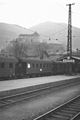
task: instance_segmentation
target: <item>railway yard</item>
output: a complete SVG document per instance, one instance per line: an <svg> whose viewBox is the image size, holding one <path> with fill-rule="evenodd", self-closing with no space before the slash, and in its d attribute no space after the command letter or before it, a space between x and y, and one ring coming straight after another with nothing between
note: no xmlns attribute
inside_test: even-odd
<svg viewBox="0 0 80 120"><path fill-rule="evenodd" d="M11 42L11 39L8 43L6 38L7 37L9 40L9 35L4 38L5 39L6 47L1 47L0 50L0 120L80 120L80 46L78 47L72 48L73 44L72 43L72 38L77 38L74 40L77 40L79 36L76 27L73 27L76 29L73 29L75 34L76 35L72 34L72 15L71 6L75 4L76 3L71 3L73 4L66 4L66 6L69 6L68 25L68 34L64 34L64 29L60 31L60 27L60 23L59 22L59 27L55 25L57 24L52 25L52 22L51 25L51 31L45 23L46 32L44 30L44 24L40 29L42 28L43 33L41 33L40 33L36 30L34 31L30 29L36 27L32 27L29 29L22 27L20 29L28 30L25 32L17 33L15 34L19 36L18 37L16 36ZM67 45L62 42L65 36L63 35L66 35L67 39ZM1 31L4 36L10 31L8 27L8 30L8 31L5 30L4 34L3 33L3 29ZM35 6L30 3L30 8L31 10L33 6ZM65 29L66 24L61 23L62 25ZM63 37L59 37L59 41L57 38L59 34ZM30 20L34 20L35 17L33 13L33 18ZM41 13L36 10L36 7L34 7L36 11L34 12ZM20 31L22 30L19 30L15 29L16 32ZM30 32L31 30L31 34L27 32L29 30ZM12 33L14 34L14 31L10 33L12 36ZM48 33L44 35L42 34L47 32ZM42 2L41 6L46 4L44 4ZM54 27L52 26L56 27L53 30L52 28ZM16 27L21 27L16 25L15 23ZM12 30L15 27L11 27ZM59 30L57 33L57 28L58 28ZM21 9L22 7L24 5L21 5ZM22 19L24 17L21 17L21 21ZM6 26L2 28L7 28ZM37 6L37 2L35 5ZM41 12L41 8L40 6L40 10ZM1 35L1 39L2 41L2 37ZM49 6L48 4L47 9ZM59 18L63 17L60 17L60 13ZM19 6L16 7L19 8ZM57 42L54 41L57 40ZM20 1L18 4L19 5ZM55 7L50 7L53 8ZM24 13L23 11L22 14ZM19 18L19 13L18 16ZM9 27L10 25L7 26ZM49 34L48 32L49 29ZM67 46L67 51L66 49Z"/></svg>
<svg viewBox="0 0 80 120"><path fill-rule="evenodd" d="M54 75L56 76L52 76L33 78L26 79L12 80L0 81L0 120L53 120L51 119L58 120L75 120L79 118L80 106L79 107L80 103L80 76L78 75L72 76L58 75ZM75 115L76 117L76 118L74 117ZM73 119L74 118L76 119Z"/></svg>

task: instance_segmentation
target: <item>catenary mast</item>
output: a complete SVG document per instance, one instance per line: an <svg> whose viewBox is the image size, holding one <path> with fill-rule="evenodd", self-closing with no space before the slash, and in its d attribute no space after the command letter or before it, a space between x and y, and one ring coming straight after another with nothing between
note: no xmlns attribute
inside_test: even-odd
<svg viewBox="0 0 80 120"><path fill-rule="evenodd" d="M68 31L67 44L67 54L71 60L72 52L72 16L71 12L72 14L71 10L71 6L75 4L73 3L71 4L67 4L68 7L69 5L69 11L68 15L69 13L68 18Z"/></svg>

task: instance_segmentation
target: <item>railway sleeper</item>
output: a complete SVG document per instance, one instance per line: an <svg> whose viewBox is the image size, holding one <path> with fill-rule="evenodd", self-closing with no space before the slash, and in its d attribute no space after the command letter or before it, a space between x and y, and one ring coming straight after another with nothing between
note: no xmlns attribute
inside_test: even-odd
<svg viewBox="0 0 80 120"><path fill-rule="evenodd" d="M70 118L67 116L62 116L57 114L53 114L52 116L51 114L51 117L56 118L66 119L66 120Z"/></svg>
<svg viewBox="0 0 80 120"><path fill-rule="evenodd" d="M73 114L68 114L70 115L61 113L57 113L54 115L58 115L70 118L74 116Z"/></svg>
<svg viewBox="0 0 80 120"><path fill-rule="evenodd" d="M68 108L70 109L71 108L75 110L79 110L80 112L80 106L69 106Z"/></svg>
<svg viewBox="0 0 80 120"><path fill-rule="evenodd" d="M74 109L80 109L80 108L79 104L78 106L68 106Z"/></svg>
<svg viewBox="0 0 80 120"><path fill-rule="evenodd" d="M72 113L60 112L56 112L56 114L64 116L68 116L71 117L74 116L72 115L77 113Z"/></svg>
<svg viewBox="0 0 80 120"><path fill-rule="evenodd" d="M69 105L80 105L80 100L79 102L76 103L76 102Z"/></svg>
<svg viewBox="0 0 80 120"><path fill-rule="evenodd" d="M80 101L76 101L72 103L70 104L80 104Z"/></svg>
<svg viewBox="0 0 80 120"><path fill-rule="evenodd" d="M60 119L56 118L58 119L54 118L55 119L51 118L48 118L44 119L39 119L42 120L65 120L61 118L62 119L58 118Z"/></svg>
<svg viewBox="0 0 80 120"><path fill-rule="evenodd" d="M77 103L75 102L80 103L80 99L74 101L71 103Z"/></svg>
<svg viewBox="0 0 80 120"><path fill-rule="evenodd" d="M71 104L65 107L74 106L72 107L76 106L80 107L79 104Z"/></svg>
<svg viewBox="0 0 80 120"><path fill-rule="evenodd" d="M6 103L10 103L11 101L11 103L15 101L11 100L5 100L2 102Z"/></svg>
<svg viewBox="0 0 80 120"><path fill-rule="evenodd" d="M67 110L70 112L75 112L73 113L78 112L80 111L80 110L76 110L76 111L72 109L70 109L64 108L66 109L62 109L66 111Z"/></svg>
<svg viewBox="0 0 80 120"><path fill-rule="evenodd" d="M75 111L63 110L60 111L63 113L64 113L64 112L68 114L77 113Z"/></svg>
<svg viewBox="0 0 80 120"><path fill-rule="evenodd" d="M71 106L79 106L80 104L80 103L76 103L74 104L69 105Z"/></svg>
<svg viewBox="0 0 80 120"><path fill-rule="evenodd" d="M73 111L77 110L75 111L80 111L80 107L78 110L78 108L74 109L76 108L67 107L63 110Z"/></svg>

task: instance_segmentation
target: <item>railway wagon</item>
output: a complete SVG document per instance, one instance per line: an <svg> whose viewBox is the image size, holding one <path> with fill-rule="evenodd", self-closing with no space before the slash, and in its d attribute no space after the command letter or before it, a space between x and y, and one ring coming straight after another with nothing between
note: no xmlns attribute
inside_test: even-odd
<svg viewBox="0 0 80 120"><path fill-rule="evenodd" d="M75 73L80 73L80 62L78 62L74 64L73 69Z"/></svg>
<svg viewBox="0 0 80 120"><path fill-rule="evenodd" d="M53 61L47 60L33 59L21 59L16 65L15 71L16 75L16 77L20 78L25 77L33 77L42 76L49 75L53 74L52 67L53 69L52 62Z"/></svg>
<svg viewBox="0 0 80 120"><path fill-rule="evenodd" d="M75 68L74 69L75 64L70 62L56 61L57 62L53 62L53 74L58 74L56 75L61 74L72 74L73 73Z"/></svg>
<svg viewBox="0 0 80 120"><path fill-rule="evenodd" d="M17 62L17 59L11 56L10 57L8 56L0 56L0 80L12 78L15 76L15 66Z"/></svg>
<svg viewBox="0 0 80 120"><path fill-rule="evenodd" d="M53 74L64 74L65 70L64 72L65 64L64 63L57 61L58 62L53 62Z"/></svg>

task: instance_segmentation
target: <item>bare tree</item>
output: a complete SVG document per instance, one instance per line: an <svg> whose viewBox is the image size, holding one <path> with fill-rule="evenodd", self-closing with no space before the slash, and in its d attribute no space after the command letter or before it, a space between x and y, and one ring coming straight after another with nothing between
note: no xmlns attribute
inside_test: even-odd
<svg viewBox="0 0 80 120"><path fill-rule="evenodd" d="M44 54L46 57L50 57L49 56L47 52L47 45L45 43L41 43L37 45L36 49L37 53L41 60L42 59L44 58Z"/></svg>
<svg viewBox="0 0 80 120"><path fill-rule="evenodd" d="M25 49L27 48L27 44L25 47L25 44L21 42L20 43L18 39L17 39L11 42L12 46L12 50L14 55L17 59L21 59L20 58L25 56L26 58L26 54Z"/></svg>

